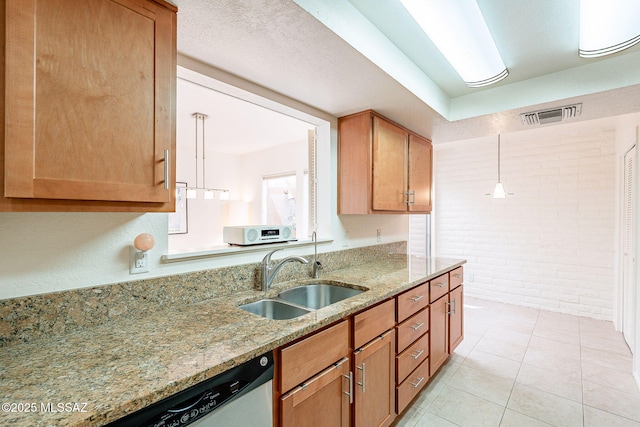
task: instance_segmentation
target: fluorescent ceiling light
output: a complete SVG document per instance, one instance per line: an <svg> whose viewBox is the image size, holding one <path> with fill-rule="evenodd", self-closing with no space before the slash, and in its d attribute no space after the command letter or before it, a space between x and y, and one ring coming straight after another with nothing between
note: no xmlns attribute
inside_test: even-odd
<svg viewBox="0 0 640 427"><path fill-rule="evenodd" d="M503 79L509 74L502 60L480 10L475 0L400 0L403 5L416 21L462 78L469 87L479 87L492 84Z"/></svg>
<svg viewBox="0 0 640 427"><path fill-rule="evenodd" d="M586 58L603 56L624 50L640 42L640 26L637 21L640 16L640 0L580 0L580 32L579 55Z"/></svg>

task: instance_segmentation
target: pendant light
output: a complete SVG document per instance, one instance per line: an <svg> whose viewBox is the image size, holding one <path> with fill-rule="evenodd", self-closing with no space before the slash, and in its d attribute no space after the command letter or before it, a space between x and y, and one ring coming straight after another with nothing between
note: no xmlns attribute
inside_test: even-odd
<svg viewBox="0 0 640 427"><path fill-rule="evenodd" d="M487 195L491 195L495 198L505 198L507 194L509 195L513 195L513 193L506 193L503 186L501 182L500 165L500 134L498 134L497 155L497 182L494 189L493 193L487 193Z"/></svg>
<svg viewBox="0 0 640 427"><path fill-rule="evenodd" d="M214 200L214 192L220 192L220 200L229 200L229 189L210 188L206 188L206 157L205 134L205 121L209 116L205 114L196 112L191 115L195 120L195 187L188 187L186 192L189 199L194 199L198 197L198 190L203 190L203 198L206 200ZM202 187L199 186L199 180L198 166L199 162L198 151L198 133L199 123L201 128L202 140Z"/></svg>

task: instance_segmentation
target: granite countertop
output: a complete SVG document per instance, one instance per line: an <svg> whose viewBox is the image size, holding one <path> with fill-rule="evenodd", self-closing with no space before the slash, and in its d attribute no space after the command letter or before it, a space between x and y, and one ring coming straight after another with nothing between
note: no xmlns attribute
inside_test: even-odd
<svg viewBox="0 0 640 427"><path fill-rule="evenodd" d="M298 285L301 281L278 283L268 292L244 291L186 306L163 308L151 314L126 316L106 324L32 342L10 345L0 350L0 425L25 426L100 426L131 413L315 330L464 264L464 260L436 258L422 258L394 255L376 262L338 270L320 276L322 280L339 282L358 287L366 287L368 291L297 318L288 320L269 320L239 309L239 305L276 294L286 288Z"/></svg>

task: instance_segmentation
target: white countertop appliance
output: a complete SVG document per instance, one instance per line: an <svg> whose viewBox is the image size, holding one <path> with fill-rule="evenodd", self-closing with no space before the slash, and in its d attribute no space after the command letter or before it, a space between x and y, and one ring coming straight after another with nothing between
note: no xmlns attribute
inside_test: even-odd
<svg viewBox="0 0 640 427"><path fill-rule="evenodd" d="M292 227L288 225L254 225L250 226L235 226L223 228L223 239L225 243L236 245L249 245L278 242L283 242L295 240Z"/></svg>

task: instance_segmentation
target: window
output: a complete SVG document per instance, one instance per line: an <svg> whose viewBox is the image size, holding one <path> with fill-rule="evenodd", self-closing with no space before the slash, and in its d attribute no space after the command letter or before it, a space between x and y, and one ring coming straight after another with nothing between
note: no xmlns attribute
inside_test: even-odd
<svg viewBox="0 0 640 427"><path fill-rule="evenodd" d="M304 237L307 235L308 221L303 220L308 218L308 183L308 174L306 170L300 186L297 177L295 173L291 173L263 177L262 192L262 220L263 224L272 225L288 225L292 227L294 236L299 237Z"/></svg>

